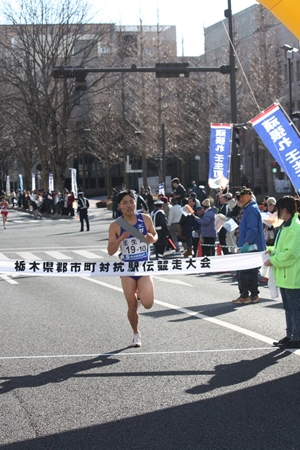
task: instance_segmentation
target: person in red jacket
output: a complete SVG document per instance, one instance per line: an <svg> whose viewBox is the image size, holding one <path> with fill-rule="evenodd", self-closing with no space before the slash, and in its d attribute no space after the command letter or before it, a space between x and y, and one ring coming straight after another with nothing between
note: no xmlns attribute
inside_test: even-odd
<svg viewBox="0 0 300 450"><path fill-rule="evenodd" d="M5 199L5 196L2 196L1 199L0 206L3 223L4 230L5 228L6 230L6 224L8 213L9 206Z"/></svg>

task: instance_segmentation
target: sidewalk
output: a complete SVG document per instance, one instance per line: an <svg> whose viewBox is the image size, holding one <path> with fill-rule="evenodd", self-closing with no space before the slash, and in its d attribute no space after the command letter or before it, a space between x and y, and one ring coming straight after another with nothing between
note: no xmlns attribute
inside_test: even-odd
<svg viewBox="0 0 300 450"><path fill-rule="evenodd" d="M90 199L88 199L90 204L90 206L89 211L96 210L100 211L103 210L108 210L105 208L98 208L96 207L96 203L102 200L106 200L107 198L106 196L102 196L100 197L94 197ZM45 213L43 213L43 218L51 219L55 220L64 219L68 219L72 220L75 219L75 216L71 217L72 216L62 215L55 215L53 214L49 215ZM16 211L25 213L31 215L29 216L33 216L33 215L32 211L24 210L23 208L13 207L15 208L10 207L9 210L11 211L15 210ZM75 212L76 214L76 210L75 208Z"/></svg>

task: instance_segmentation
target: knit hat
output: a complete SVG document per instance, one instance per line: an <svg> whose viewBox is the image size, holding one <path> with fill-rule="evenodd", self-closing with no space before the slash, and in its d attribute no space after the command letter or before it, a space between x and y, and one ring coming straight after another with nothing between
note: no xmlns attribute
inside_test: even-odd
<svg viewBox="0 0 300 450"><path fill-rule="evenodd" d="M267 204L277 205L275 204L277 203L275 198L273 197L269 197L267 200Z"/></svg>
<svg viewBox="0 0 300 450"><path fill-rule="evenodd" d="M202 206L210 207L211 205L210 199L206 198L204 201L203 199Z"/></svg>

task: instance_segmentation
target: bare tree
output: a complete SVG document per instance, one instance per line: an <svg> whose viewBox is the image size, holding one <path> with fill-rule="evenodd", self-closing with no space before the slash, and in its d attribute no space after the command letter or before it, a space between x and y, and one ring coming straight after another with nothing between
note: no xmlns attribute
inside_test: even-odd
<svg viewBox="0 0 300 450"><path fill-rule="evenodd" d="M52 171L58 188L63 189L68 158L72 155L73 150L67 142L71 137L68 132L71 121L78 121L78 115L86 116L86 109L91 92L95 93L100 79L94 77L86 90L77 91L72 80L53 80L51 75L52 67L62 65L92 65L98 55L97 50L101 42L107 41L111 25L89 25L90 18L89 14L90 6L88 2L83 2L66 0L62 3L56 0L31 2L18 1L16 5L2 2L2 12L8 25L0 28L1 72L1 87L7 94L5 98L5 110L9 121L19 134L19 138L31 147L31 152L37 151L41 162L44 187L47 187L48 171Z"/></svg>

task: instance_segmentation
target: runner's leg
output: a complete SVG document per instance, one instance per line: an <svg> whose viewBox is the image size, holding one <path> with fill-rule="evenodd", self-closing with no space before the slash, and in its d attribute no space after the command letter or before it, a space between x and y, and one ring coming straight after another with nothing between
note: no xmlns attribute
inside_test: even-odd
<svg viewBox="0 0 300 450"><path fill-rule="evenodd" d="M121 277L121 281L124 294L125 298L127 302L128 308L127 316L134 333L134 334L138 333L138 325L137 302L136 294L137 288L137 280L130 277Z"/></svg>
<svg viewBox="0 0 300 450"><path fill-rule="evenodd" d="M145 309L149 309L153 306L154 298L154 288L152 278L149 276L141 276L137 282L137 286L139 291L139 297L141 301L141 302Z"/></svg>

